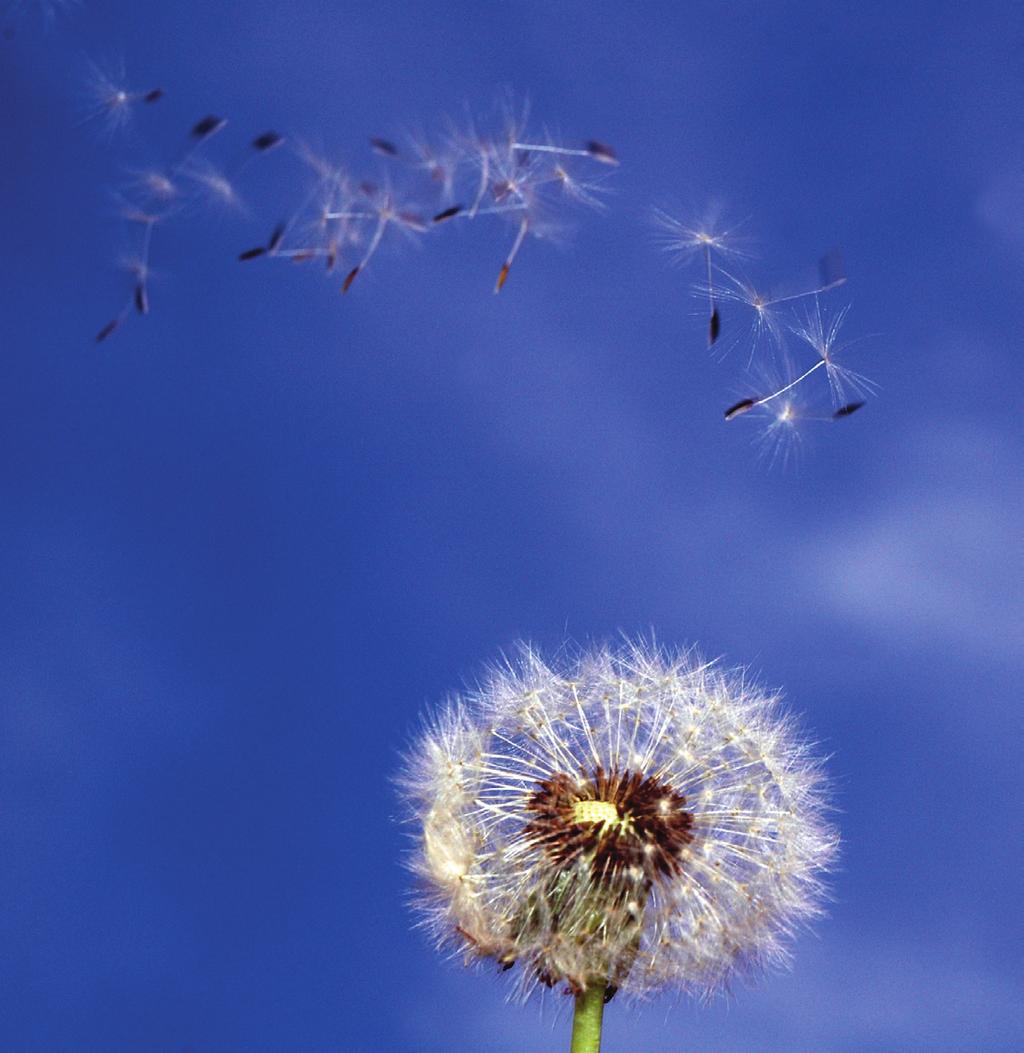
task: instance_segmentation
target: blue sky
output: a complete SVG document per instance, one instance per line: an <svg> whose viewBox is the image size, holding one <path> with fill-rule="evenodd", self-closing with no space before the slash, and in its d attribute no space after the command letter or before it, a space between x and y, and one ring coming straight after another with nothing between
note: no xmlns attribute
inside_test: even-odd
<svg viewBox="0 0 1024 1053"><path fill-rule="evenodd" d="M1020 346L1024 252L1024 22L1016 4L583 4L113 3L85 0L48 20L27 2L2 19L0 337L0 683L0 983L6 995L0 1045L14 1051L352 1051L567 1048L565 1005L506 1005L502 979L443 961L412 927L392 779L422 712L522 637L542 647L654 630L668 645L694 644L781 687L830 761L844 846L829 917L794 945L794 967L706 1008L667 998L607 1013L607 1050L1013 1051L1024 1045L1020 912ZM167 162L203 114L228 117L209 154L228 165L267 127L319 145L362 177L381 178L366 138L441 127L445 113L489 115L504 88L530 98L534 127L613 143L623 163L608 178L605 214L574 212L565 244L527 243L501 296L490 293L512 228L440 228L414 246L389 242L344 298L337 279L270 261L241 266L234 260L303 199L303 173L283 150L247 167L236 187L245 207L183 215L154 241L152 311L97 346L93 337L126 296L113 191L138 167ZM696 269L672 266L650 229L653 206L697 214L711 201L743 224L752 275L799 284L825 249L843 249L855 364L880 392L850 420L808 429L798 459L783 471L758 459L750 420L722 421L722 410L743 393L746 353L708 354ZM87 120L89 63L123 64L133 86L167 91L117 135Z"/></svg>

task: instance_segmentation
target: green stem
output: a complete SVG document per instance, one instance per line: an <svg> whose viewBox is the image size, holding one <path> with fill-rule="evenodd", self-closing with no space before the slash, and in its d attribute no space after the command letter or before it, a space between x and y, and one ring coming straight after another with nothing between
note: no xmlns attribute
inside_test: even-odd
<svg viewBox="0 0 1024 1053"><path fill-rule="evenodd" d="M600 1053L602 1023L606 989L604 983L587 987L581 994L576 996L570 1053Z"/></svg>

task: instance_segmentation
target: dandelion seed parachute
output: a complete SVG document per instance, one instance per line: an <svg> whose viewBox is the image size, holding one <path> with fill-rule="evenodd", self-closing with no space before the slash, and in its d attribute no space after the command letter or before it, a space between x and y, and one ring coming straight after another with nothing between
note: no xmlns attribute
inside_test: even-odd
<svg viewBox="0 0 1024 1053"><path fill-rule="evenodd" d="M558 985L578 995L596 988L639 996L669 986L706 996L734 976L785 959L785 943L797 924L819 913L822 873L833 860L838 838L824 817L826 805L820 768L772 697L735 674L695 661L692 653L668 654L646 644L590 651L555 669L525 646L518 660L494 669L479 690L450 702L408 754L400 785L419 834L411 864L423 884L414 904L439 944L462 952L467 962L490 959L505 969L519 964L519 991Z"/></svg>

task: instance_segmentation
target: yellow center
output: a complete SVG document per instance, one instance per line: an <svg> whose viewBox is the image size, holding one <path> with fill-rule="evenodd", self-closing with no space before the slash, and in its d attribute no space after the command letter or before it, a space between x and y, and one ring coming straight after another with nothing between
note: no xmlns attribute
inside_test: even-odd
<svg viewBox="0 0 1024 1053"><path fill-rule="evenodd" d="M590 823L594 824L601 823L612 825L620 822L618 811L615 805L609 802L600 800L577 800L573 807L573 821L579 824Z"/></svg>

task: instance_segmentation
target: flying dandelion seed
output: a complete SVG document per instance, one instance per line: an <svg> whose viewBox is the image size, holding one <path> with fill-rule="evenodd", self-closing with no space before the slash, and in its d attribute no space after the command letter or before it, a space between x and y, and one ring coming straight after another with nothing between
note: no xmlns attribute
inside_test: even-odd
<svg viewBox="0 0 1024 1053"><path fill-rule="evenodd" d="M714 277L716 267L712 255L745 257L746 253L739 245L735 227L728 229L720 226L716 212L712 211L700 222L693 224L680 219L661 209L654 209L653 216L662 246L678 261L687 261L698 255L703 259L706 281L702 289L708 300L708 347L713 347L721 334L721 316L718 308L716 285Z"/></svg>
<svg viewBox="0 0 1024 1053"><path fill-rule="evenodd" d="M164 90L160 88L141 90L131 87L128 81L124 63L120 62L113 66L107 67L95 62L89 62L85 85L86 101L82 122L96 120L101 122L107 134L111 136L127 127L140 103L147 106L157 102L164 97Z"/></svg>
<svg viewBox="0 0 1024 1053"><path fill-rule="evenodd" d="M439 945L460 952L467 963L490 960L505 970L518 965L518 991L524 997L539 986L559 987L576 998L576 1023L600 1024L601 1005L619 990L635 997L669 987L706 997L739 973L753 973L786 959L785 946L799 924L819 913L822 875L836 858L837 834L825 819L826 799L821 768L773 696L689 652L669 654L645 643L596 649L553 669L525 645L518 659L493 669L479 690L449 702L407 756L400 787L418 831L412 867L423 883L414 903Z"/></svg>

